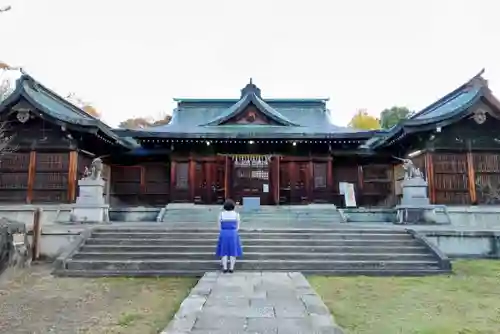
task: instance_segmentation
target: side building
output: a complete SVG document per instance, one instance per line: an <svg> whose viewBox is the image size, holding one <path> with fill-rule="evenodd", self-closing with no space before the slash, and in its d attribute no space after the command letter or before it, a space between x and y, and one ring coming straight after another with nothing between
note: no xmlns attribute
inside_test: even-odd
<svg viewBox="0 0 500 334"><path fill-rule="evenodd" d="M12 137L9 150L3 152L0 161L0 203L72 203L77 195L77 180L82 176L85 166L88 166L94 157L108 154L113 151L125 152L131 149L131 144L117 136L112 129L59 96L28 75L23 75L17 80L15 89L0 105L0 120L3 126L2 133L4 138ZM109 168L105 168L105 175L109 179Z"/></svg>
<svg viewBox="0 0 500 334"><path fill-rule="evenodd" d="M429 184L429 197L432 203L451 205L473 205L500 204L500 102L493 94L483 76L483 70L467 82L437 101L415 114L409 119L402 122L382 135L373 138L366 144L377 154L388 152L401 156L412 155L414 161L425 174Z"/></svg>

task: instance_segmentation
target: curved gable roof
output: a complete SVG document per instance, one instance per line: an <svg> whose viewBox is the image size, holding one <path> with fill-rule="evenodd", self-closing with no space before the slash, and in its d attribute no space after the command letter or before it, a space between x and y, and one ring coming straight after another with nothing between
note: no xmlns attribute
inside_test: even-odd
<svg viewBox="0 0 500 334"><path fill-rule="evenodd" d="M90 131L94 130L99 131L114 142L127 147L131 146L130 142L121 138L115 134L109 126L63 98L51 90L41 84L29 75L24 74L16 80L16 88L5 100L0 103L0 113L8 109L18 102L22 97L39 111L55 122L78 126L83 130Z"/></svg>
<svg viewBox="0 0 500 334"><path fill-rule="evenodd" d="M293 139L308 138L369 138L375 132L343 127L332 124L330 111L326 108L326 99L263 99L260 94L260 89L251 83L242 89L240 99L175 99L178 103L177 108L173 111L172 118L169 124L138 129L119 129L113 130L118 134L125 137L146 138L287 138ZM225 122L239 114L251 103L255 105L266 116L275 121L279 125L253 124L225 124Z"/></svg>
<svg viewBox="0 0 500 334"><path fill-rule="evenodd" d="M466 116L471 112L469 108L482 98L485 98L495 105L500 106L500 104L492 94L488 86L487 82L482 76L484 73L484 69L465 83L443 97L413 115L408 119L402 121L390 129L376 140L372 140L370 144L372 148L374 148L389 144L396 139L404 136L409 133L424 131L428 130L429 126L443 126L453 122Z"/></svg>

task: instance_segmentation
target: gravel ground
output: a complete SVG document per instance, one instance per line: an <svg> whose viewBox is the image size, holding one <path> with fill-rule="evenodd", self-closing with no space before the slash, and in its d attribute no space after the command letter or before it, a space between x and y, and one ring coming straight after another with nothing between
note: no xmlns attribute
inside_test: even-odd
<svg viewBox="0 0 500 334"><path fill-rule="evenodd" d="M0 333L12 334L77 333L99 334L110 333L136 333L141 334L158 333L166 326L191 288L195 285L197 279L185 278L161 278L157 279L111 278L88 279L84 278L59 278L51 276L51 265L35 265L30 268L6 271L0 277Z"/></svg>

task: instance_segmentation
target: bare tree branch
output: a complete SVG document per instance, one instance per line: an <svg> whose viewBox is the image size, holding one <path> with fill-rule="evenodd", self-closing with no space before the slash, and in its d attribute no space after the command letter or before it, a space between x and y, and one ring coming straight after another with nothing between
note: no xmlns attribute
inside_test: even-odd
<svg viewBox="0 0 500 334"><path fill-rule="evenodd" d="M4 121L0 123L0 160L6 154L12 153L18 149L14 145L13 147L12 142L15 135L9 132L9 126L8 122ZM9 80L3 80L0 84L0 103L11 93L12 89Z"/></svg>

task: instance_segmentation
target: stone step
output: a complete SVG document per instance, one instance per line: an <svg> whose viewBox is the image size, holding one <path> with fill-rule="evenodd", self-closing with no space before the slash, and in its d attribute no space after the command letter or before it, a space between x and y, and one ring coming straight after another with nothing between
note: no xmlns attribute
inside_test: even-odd
<svg viewBox="0 0 500 334"><path fill-rule="evenodd" d="M244 260L237 261L236 269L240 270L259 271L264 270L268 271L281 270L295 271L312 270L364 269L376 269L380 270L391 269L434 269L438 268L438 262L429 260L427 261L371 261L359 260L361 261L337 260L328 261L322 260ZM99 260L71 259L66 262L66 268L72 270L167 270L200 270L211 271L220 269L220 261L216 260L110 260Z"/></svg>
<svg viewBox="0 0 500 334"><path fill-rule="evenodd" d="M329 261L333 260L356 261L362 260L373 261L391 261L395 260L402 261L423 261L434 260L433 254L395 253L337 253L303 252L304 253L290 252L283 253L275 252L244 252L244 260L322 260ZM74 255L73 259L102 260L145 260L166 259L184 260L188 261L193 260L211 260L216 259L214 249L210 252L186 252L182 253L178 252L96 252L82 251Z"/></svg>
<svg viewBox="0 0 500 334"><path fill-rule="evenodd" d="M242 240L257 239L289 239L306 240L310 239L315 240L334 240L357 239L369 238L371 240L408 240L412 239L411 235L398 233L391 234L385 233L380 234L376 233L365 234L359 233L340 233L336 232L314 233L270 233L248 232L242 232L240 236ZM174 232L127 232L123 233L119 232L95 232L90 236L94 239L105 238L128 239L161 239L170 240L174 239L178 240L183 239L208 239L217 240L219 234L215 232L182 233Z"/></svg>
<svg viewBox="0 0 500 334"><path fill-rule="evenodd" d="M376 229L372 228L347 228L343 227L331 228L302 228L298 229L284 228L274 228L270 229L248 228L242 227L240 230L240 234L244 234L250 232L257 232L261 234L273 234L277 233L290 234L313 233L338 233L373 234L390 234L409 235L405 230L387 229L380 228ZM169 232L174 233L190 234L199 233L218 233L218 229L214 223L213 227L198 228L166 227L155 227L151 228L139 227L124 227L102 228L95 228L92 232L99 233L165 233Z"/></svg>
<svg viewBox="0 0 500 334"><path fill-rule="evenodd" d="M201 277L207 272L204 270L194 270L190 269L182 270L143 270L139 271L135 270L82 270L56 269L53 274L60 277L149 277L176 277L180 276L193 277ZM384 270L376 269L340 269L328 270L324 269L316 270L302 270L301 272L305 275L345 276L380 276L389 277L393 276L406 277L419 277L424 276L448 274L450 271L436 268L416 269L389 269L385 268ZM274 268L273 272L287 272L287 269L282 270Z"/></svg>
<svg viewBox="0 0 500 334"><path fill-rule="evenodd" d="M390 246L372 246L368 245L348 246L334 246L328 245L312 246L290 245L269 245L265 246L259 245L248 245L244 244L244 252L265 252L290 253L297 252L302 253L306 252L311 253L325 253L329 252L338 253L355 253L359 254L372 253L389 253L393 252L398 253L427 254L428 250L424 247L419 245L415 246L400 246L396 247ZM213 252L215 248L215 244L207 245L122 245L117 244L99 245L85 245L79 250L83 252L116 252L120 253L133 252L155 252L159 253L164 252L173 252L180 254L190 252Z"/></svg>
<svg viewBox="0 0 500 334"><path fill-rule="evenodd" d="M354 239L345 239L340 238L336 239L318 240L310 239L242 239L243 246L250 245L260 245L264 246L275 245L291 245L314 246L322 245L337 246L360 246L364 245L379 246L408 246L417 244L414 239L379 240L363 239L358 238ZM217 242L217 238L209 239L150 239L128 238L121 239L119 238L90 238L85 243L89 245L108 245L112 244L125 245L168 245L172 246L189 245L211 245L215 246Z"/></svg>

